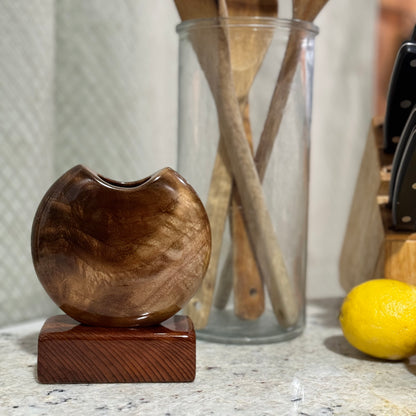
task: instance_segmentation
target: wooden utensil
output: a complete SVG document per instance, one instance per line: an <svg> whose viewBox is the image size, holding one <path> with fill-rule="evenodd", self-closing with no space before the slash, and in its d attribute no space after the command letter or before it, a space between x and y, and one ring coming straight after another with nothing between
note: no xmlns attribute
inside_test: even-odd
<svg viewBox="0 0 416 416"><path fill-rule="evenodd" d="M263 180L273 147L276 138L278 133L283 116L285 108L290 92L292 81L296 71L301 45L299 33L291 30L281 68L271 101L268 113L255 156L255 161L260 180ZM329 0L293 0L292 7L293 15L293 19L297 19L312 22Z"/></svg>
<svg viewBox="0 0 416 416"><path fill-rule="evenodd" d="M207 18L216 17L219 15L218 4L216 0L174 0L177 10L182 21L186 20L203 18Z"/></svg>
<svg viewBox="0 0 416 416"><path fill-rule="evenodd" d="M242 319L256 319L264 312L264 294L263 283L254 256L246 230L242 213L241 199L238 193L238 189L234 185L231 211L232 253L233 260L232 275L227 275L233 278L234 296L234 309L236 316ZM248 96L255 77L262 63L274 32L266 33L262 31L247 31L229 37L232 70L235 87L247 139L250 145L251 152L253 153L253 147L252 134L250 125ZM248 16L277 17L277 0L247 0L243 2L239 0L227 0L228 15L241 17ZM221 293L222 287L216 292Z"/></svg>
<svg viewBox="0 0 416 416"><path fill-rule="evenodd" d="M281 325L286 326L292 325L297 321L298 311L296 300L289 279L282 255L265 201L260 181L254 164L249 145L246 138L233 83L230 64L230 59L226 37L219 32L220 47L218 51L219 57L216 67L218 71L218 87L215 99L217 107L219 122L233 174L240 194L243 207L245 221L251 244L255 252L257 263L268 288L274 311Z"/></svg>
<svg viewBox="0 0 416 416"><path fill-rule="evenodd" d="M201 66L205 73L216 103L220 129L235 180L240 193L244 210L244 217L251 244L254 249L256 258L261 274L267 285L275 314L282 326L290 326L296 322L298 315L297 303L289 279L278 242L273 230L273 225L265 201L248 142L245 136L244 128L235 91L232 75L231 60L226 30L217 30L216 40L212 42L202 32L192 33L192 43L199 60ZM191 301L189 306L195 310L198 305Z"/></svg>

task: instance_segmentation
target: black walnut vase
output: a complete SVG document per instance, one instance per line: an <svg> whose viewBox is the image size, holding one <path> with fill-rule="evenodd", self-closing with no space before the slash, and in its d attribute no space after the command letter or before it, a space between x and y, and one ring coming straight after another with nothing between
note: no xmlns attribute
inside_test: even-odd
<svg viewBox="0 0 416 416"><path fill-rule="evenodd" d="M46 321L39 336L38 361L38 380L44 383L193 381L195 374L195 335L192 322L188 317L175 315L190 299L200 286L209 262L211 247L211 236L208 218L202 203L193 188L174 170L167 167L140 181L125 183L107 179L80 165L63 174L45 194L35 215L32 231L32 256L37 276L50 297L67 314L51 317Z"/></svg>

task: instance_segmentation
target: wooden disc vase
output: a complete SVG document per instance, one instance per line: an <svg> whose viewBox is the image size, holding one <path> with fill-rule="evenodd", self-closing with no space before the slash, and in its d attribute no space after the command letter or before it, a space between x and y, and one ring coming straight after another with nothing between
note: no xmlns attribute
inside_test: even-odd
<svg viewBox="0 0 416 416"><path fill-rule="evenodd" d="M170 168L163 169L140 181L125 183L106 179L79 164L64 174L52 185L43 198L35 215L32 231L32 257L38 278L53 301L70 317L82 324L91 326L88 334L103 334L102 328L119 328L111 335L134 337L134 326L138 336L159 333L153 329L149 331L142 327L159 326L165 331L166 326L158 325L174 316L189 300L199 288L208 266L211 249L211 236L208 218L203 205L195 191L180 175ZM57 327L55 318L52 331L48 320L38 342L56 337ZM76 378L72 381L121 381L117 379L92 378ZM173 333L171 325L167 325L170 337ZM86 332L77 329L74 334ZM125 381L141 381L134 378Z"/></svg>

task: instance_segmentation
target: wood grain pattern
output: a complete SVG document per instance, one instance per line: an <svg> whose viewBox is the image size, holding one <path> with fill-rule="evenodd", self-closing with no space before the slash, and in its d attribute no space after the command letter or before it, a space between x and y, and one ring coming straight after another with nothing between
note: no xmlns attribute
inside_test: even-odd
<svg viewBox="0 0 416 416"><path fill-rule="evenodd" d="M191 320L184 316L174 316L160 325L143 328L114 328L92 327L80 324L66 315L58 315L48 319L41 330L38 341L38 357L37 374L39 383L109 383L154 382L190 382L194 380L196 359L195 350L195 334Z"/></svg>
<svg viewBox="0 0 416 416"><path fill-rule="evenodd" d="M416 233L399 231L395 231L392 224L391 211L390 207L385 204L380 204L379 207L383 220L384 232L384 241L380 252L380 256L383 260L378 276L398 280L416 285Z"/></svg>
<svg viewBox="0 0 416 416"><path fill-rule="evenodd" d="M228 11L230 16L268 16L272 17L277 15L278 3L276 0L227 0Z"/></svg>
<svg viewBox="0 0 416 416"><path fill-rule="evenodd" d="M42 200L35 217L32 232L32 255L38 278L54 302L67 314L82 323L101 326L141 326L158 324L176 313L186 304L199 287L208 266L211 244L211 236L208 218L202 203L190 185L172 169L163 169L143 180L132 183L121 183L104 178L81 166L76 166L66 173L53 184Z"/></svg>
<svg viewBox="0 0 416 416"><path fill-rule="evenodd" d="M214 17L218 16L218 0L174 0L177 10L182 20L206 18Z"/></svg>
<svg viewBox="0 0 416 416"><path fill-rule="evenodd" d="M384 267L384 277L402 281L415 285L416 285L416 241L406 238L401 238L397 235L395 239L387 239L384 244L384 256L385 260Z"/></svg>
<svg viewBox="0 0 416 416"><path fill-rule="evenodd" d="M264 311L265 307L264 285L260 274L245 226L240 196L236 187L234 186L231 210L232 253L233 261L232 274L234 293L234 314L241 319L252 320L258 319ZM239 102L242 115L247 139L249 142L251 151L253 152L252 134L250 124L248 103L243 100Z"/></svg>

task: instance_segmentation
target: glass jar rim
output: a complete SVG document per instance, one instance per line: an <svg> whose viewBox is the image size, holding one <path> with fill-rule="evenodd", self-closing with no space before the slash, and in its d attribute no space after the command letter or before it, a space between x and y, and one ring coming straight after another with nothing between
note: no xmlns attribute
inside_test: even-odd
<svg viewBox="0 0 416 416"><path fill-rule="evenodd" d="M277 27L305 31L314 36L319 33L319 28L314 23L298 19L294 19L254 16L234 16L232 17L220 17L204 18L184 20L176 26L177 33L180 33L194 29L209 28L218 27L225 23L226 23L228 27L249 27L257 29L263 28L268 29L273 29Z"/></svg>

